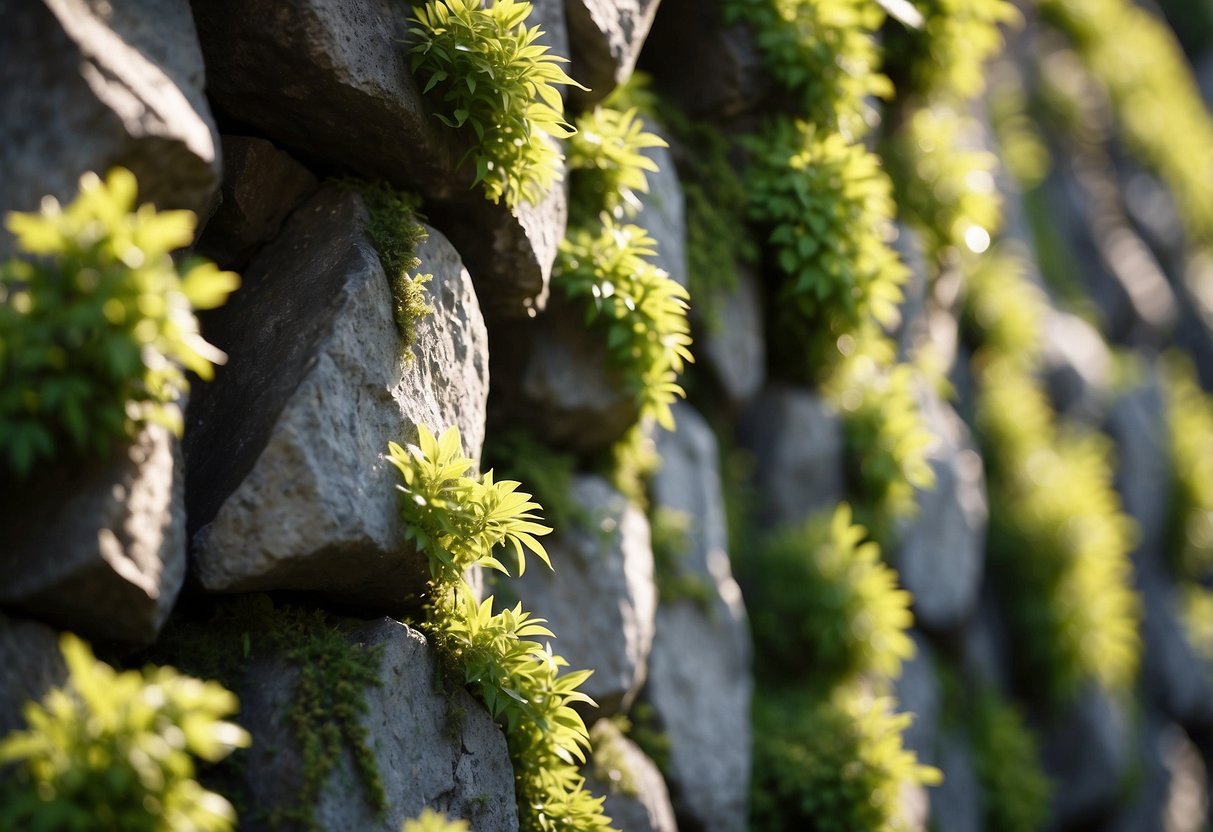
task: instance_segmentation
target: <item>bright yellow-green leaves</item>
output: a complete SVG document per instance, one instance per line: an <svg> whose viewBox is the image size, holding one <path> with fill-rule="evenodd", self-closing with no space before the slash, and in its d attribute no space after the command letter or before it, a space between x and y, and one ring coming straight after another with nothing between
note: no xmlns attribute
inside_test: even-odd
<svg viewBox="0 0 1213 832"><path fill-rule="evenodd" d="M27 703L24 714L29 727L0 740L0 766L11 766L0 786L0 829L83 829L119 832L226 832L235 828L235 811L222 796L206 790L195 780L195 757L211 763L250 743L246 731L223 719L237 711L236 697L220 685L181 676L170 668L148 668L143 672L118 672L94 658L86 643L68 634L60 642L69 673L68 686L51 690L41 703Z"/></svg>
<svg viewBox="0 0 1213 832"><path fill-rule="evenodd" d="M1178 356L1171 356L1166 366L1166 385L1170 454L1173 476L1169 545L1168 552L1177 576L1192 581L1202 581L1213 573L1213 398L1199 387L1192 364Z"/></svg>
<svg viewBox="0 0 1213 832"><path fill-rule="evenodd" d="M180 433L183 420L176 400L189 388L183 369L210 380L213 365L226 357L201 337L193 310L216 308L238 286L239 278L206 262L187 262L179 272L170 254L193 241L195 216L185 211L157 212L150 204L136 208L136 181L129 171L115 168L104 181L91 173L82 177L79 196L65 207L48 198L39 213L9 215L7 225L24 255L0 264L0 452L17 475L27 475L36 463L58 459L70 452L104 455L115 440L131 439L142 424L157 423Z"/></svg>
<svg viewBox="0 0 1213 832"><path fill-rule="evenodd" d="M449 820L446 816L431 809L427 808L416 819L404 821L401 832L469 832L469 824L463 820Z"/></svg>
<svg viewBox="0 0 1213 832"><path fill-rule="evenodd" d="M923 25L918 30L909 30L894 40L890 48L898 61L908 60L911 77L915 90L935 99L965 100L980 94L985 88L986 62L1000 51L1003 44L1002 26L1019 22L1020 15L1010 0L920 0L914 4L923 14Z"/></svg>
<svg viewBox="0 0 1213 832"><path fill-rule="evenodd" d="M466 131L476 141L460 164L470 159L475 167L475 182L481 184L488 199L496 203L503 199L511 208L521 202L538 203L560 178L559 153L546 137L568 138L575 131L565 122L559 85L580 86L560 68L567 59L549 54L549 48L535 42L543 34L538 26L526 27L533 4L516 0L496 0L483 9L480 0L432 0L416 10L413 20L418 41L412 49L412 70L424 84L423 92L438 95L444 110L435 116L450 128Z"/></svg>
<svg viewBox="0 0 1213 832"><path fill-rule="evenodd" d="M573 224L592 223L603 210L616 219L635 216L641 209L639 194L649 193L647 174L658 172L657 163L643 153L645 149L668 146L664 139L646 130L635 109L621 110L599 105L576 120L577 132L569 141L568 160L574 202L571 208Z"/></svg>

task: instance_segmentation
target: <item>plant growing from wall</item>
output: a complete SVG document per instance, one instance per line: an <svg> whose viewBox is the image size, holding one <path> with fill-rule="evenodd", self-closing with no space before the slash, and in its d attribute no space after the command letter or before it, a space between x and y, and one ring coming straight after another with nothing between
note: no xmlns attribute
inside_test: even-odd
<svg viewBox="0 0 1213 832"><path fill-rule="evenodd" d="M450 820L446 816L431 809L427 808L416 818L404 822L401 832L469 832L469 826L467 822L462 820Z"/></svg>
<svg viewBox="0 0 1213 832"><path fill-rule="evenodd" d="M740 563L754 640L759 647L759 673L774 679L803 683L820 692L862 677L887 680L899 676L902 662L914 657L914 645L907 633L913 622L910 593L898 588L897 573L881 562L879 545L866 540L866 529L853 524L850 507L844 503L831 516L819 515L804 524L779 531L757 550L757 556Z"/></svg>
<svg viewBox="0 0 1213 832"><path fill-rule="evenodd" d="M0 264L0 451L9 470L22 478L38 463L107 454L115 441L130 441L144 424L161 424L180 434L183 419L176 401L188 390L185 369L209 381L213 365L225 361L225 355L201 338L193 310L218 307L238 285L238 277L197 259L176 267L170 253L192 242L196 218L188 211L156 211L150 204L135 208L137 184L132 173L117 167L103 180L91 173L81 177L79 195L65 207L48 197L39 213L11 213L6 223L23 255Z"/></svg>
<svg viewBox="0 0 1213 832"><path fill-rule="evenodd" d="M1165 387L1172 476L1168 541L1166 550L1176 575L1180 580L1201 581L1213 573L1213 399L1199 387L1191 361L1179 355L1170 355L1165 367Z"/></svg>
<svg viewBox="0 0 1213 832"><path fill-rule="evenodd" d="M641 209L639 194L648 193L649 188L646 172L658 172L657 163L643 153L645 149L668 146L664 139L647 131L636 109L621 110L606 106L598 106L576 119L577 133L570 138L568 146L568 166L570 173L570 224L583 226L594 224L603 210L616 219L634 217Z"/></svg>
<svg viewBox="0 0 1213 832"><path fill-rule="evenodd" d="M11 733L0 742L0 829L78 829L147 832L223 832L234 829L235 811L221 795L205 790L195 779L195 758L212 763L250 742L247 732L224 719L237 711L236 697L222 686L180 675L169 667L120 672L97 660L84 642L69 634L60 640L69 675L66 687L51 689L40 703L28 702L23 712L29 728Z"/></svg>
<svg viewBox="0 0 1213 832"><path fill-rule="evenodd" d="M494 598L478 603L463 577L473 565L508 573L497 552L512 551L520 575L525 568L527 551L551 565L538 538L551 530L539 522L538 505L512 481L495 481L491 471L480 477L469 476L474 463L463 455L458 430L451 427L438 438L421 425L417 446L389 445L389 461L402 473L400 508L407 535L429 559L431 580L425 629L441 656L456 670L504 728L514 766L521 829L527 832L606 829L611 821L602 814L602 799L589 795L576 765L585 763L590 744L587 728L573 704L593 702L578 689L589 671L560 672L568 664L537 639L554 637L543 621L518 606L494 612Z"/></svg>
<svg viewBox="0 0 1213 832"><path fill-rule="evenodd" d="M479 0L431 0L415 10L413 20L417 41L411 50L413 71L423 83L423 92L440 100L443 112L435 115L442 123L469 136L473 144L458 164L473 164L476 184L481 184L488 199L514 207L521 202L538 203L561 177L559 153L547 137L568 138L575 131L564 119L559 85L579 86L560 68L565 58L549 54L549 48L536 42L543 33L538 26L526 27L533 4L516 0L497 0L484 8Z"/></svg>

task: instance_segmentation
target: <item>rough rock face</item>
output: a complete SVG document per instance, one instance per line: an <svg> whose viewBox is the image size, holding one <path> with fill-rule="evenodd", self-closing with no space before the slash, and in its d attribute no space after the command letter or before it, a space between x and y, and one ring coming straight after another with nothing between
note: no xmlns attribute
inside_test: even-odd
<svg viewBox="0 0 1213 832"><path fill-rule="evenodd" d="M675 567L686 577L702 581L713 592L709 608L689 597L660 603L646 696L670 742L668 774L677 812L688 827L713 832L739 832L746 828L750 753L751 648L741 591L731 575L716 440L705 420L688 406L679 404L674 410L677 433L661 432L656 441L663 465L651 483L654 506L684 512L691 516L689 554Z"/></svg>
<svg viewBox="0 0 1213 832"><path fill-rule="evenodd" d="M1182 597L1174 583L1164 578L1158 569L1139 573L1138 587L1144 608L1142 631L1143 646L1142 651L1143 676L1151 697L1168 716L1187 725L1206 726L1213 724L1213 668L1192 644L1182 617Z"/></svg>
<svg viewBox="0 0 1213 832"><path fill-rule="evenodd" d="M396 506L398 473L384 458L388 441L414 442L419 423L437 432L456 424L470 457L480 456L487 389L487 336L470 280L452 247L436 231L418 248L422 271L434 273L426 293L436 312L419 320L412 358L405 355L391 315L389 286L365 232L366 210L355 194L327 189L297 210L276 242L261 251L245 275L245 287L210 321L207 335L229 352L229 362L191 407L190 482L191 522L201 527L193 538L198 576L210 591L285 589L320 592L335 599L391 610L423 587L429 571L422 558L405 550Z"/></svg>
<svg viewBox="0 0 1213 832"><path fill-rule="evenodd" d="M135 0L115 4L72 0L4 0L0 5L4 25L0 41L0 155L0 215L10 210L35 210L47 193L65 201L75 195L78 177L87 170L102 174L112 166L128 166L138 177L141 198L164 208L187 208L204 215L219 180L218 135L203 93L204 71L187 0ZM6 235L0 235L0 255L6 254Z"/></svg>
<svg viewBox="0 0 1213 832"><path fill-rule="evenodd" d="M1054 715L1055 727L1041 731L1044 742L1043 757L1047 776L1066 786L1054 790L1051 814L1056 828L1069 828L1083 822L1096 822L1115 806L1122 777L1129 762L1130 746L1130 728L1124 705L1093 686L1082 693L1066 710Z"/></svg>
<svg viewBox="0 0 1213 832"><path fill-rule="evenodd" d="M566 0L565 5L572 55L571 75L591 91L585 95L588 102L601 100L631 75L659 6L660 0Z"/></svg>
<svg viewBox="0 0 1213 832"><path fill-rule="evenodd" d="M689 281L685 199L679 179L673 154L668 147L652 147L644 149L643 154L657 165L658 171L646 173L650 192L638 195L642 206L633 222L647 231L657 242L657 254L651 260L685 288ZM646 120L644 129L667 140L668 136L660 126Z"/></svg>
<svg viewBox="0 0 1213 832"><path fill-rule="evenodd" d="M1116 485L1126 511L1138 525L1138 552L1135 558L1139 568L1161 568L1165 556L1163 550L1168 520L1171 477L1170 453L1163 390L1156 378L1120 397L1111 406L1107 415L1105 428L1116 444L1118 465L1116 475Z"/></svg>
<svg viewBox="0 0 1213 832"><path fill-rule="evenodd" d="M894 682L894 689L898 703L898 710L915 714L915 719L903 735L904 745L916 753L920 761L929 764L936 764L938 757L942 700L937 664L934 651L927 640L918 631L910 631L915 644L915 657L903 664L901 676Z"/></svg>
<svg viewBox="0 0 1213 832"><path fill-rule="evenodd" d="M1206 765L1197 749L1179 726L1167 721L1158 714L1147 711L1143 716L1136 746L1139 785L1130 804L1121 810L1108 828L1114 832L1135 832L1139 830L1163 828L1170 832L1196 832L1207 828L1208 808Z"/></svg>
<svg viewBox="0 0 1213 832"><path fill-rule="evenodd" d="M80 471L53 470L5 496L0 517L0 575L0 605L79 633L82 637L138 644L151 643L172 608L187 571L183 473L179 443L162 427L147 427L130 446L115 449L112 459L89 463Z"/></svg>
<svg viewBox="0 0 1213 832"><path fill-rule="evenodd" d="M946 772L944 782L930 792L930 804L931 828L940 832L980 832L983 828L983 795L970 748L956 737L945 737L941 742L937 765Z"/></svg>
<svg viewBox="0 0 1213 832"><path fill-rule="evenodd" d="M61 685L67 680L67 670L60 651L58 634L51 628L33 621L8 617L0 613L0 667L5 668L0 680L0 737L7 735L10 731L26 727L23 709L27 701L40 700L50 688Z"/></svg>
<svg viewBox="0 0 1213 832"><path fill-rule="evenodd" d="M922 412L928 428L938 441L928 457L937 481L934 488L918 494L919 514L903 531L894 561L905 587L913 594L915 618L925 627L935 630L948 630L962 624L977 603L984 566L985 535L988 512L982 462L966 427L953 410L931 391L924 391L920 397Z"/></svg>
<svg viewBox="0 0 1213 832"><path fill-rule="evenodd" d="M721 296L716 302L719 312L719 321L700 321L697 330L697 353L701 354L730 404L737 408L748 404L764 386L766 371L766 352L763 320L764 316L761 286L757 276L749 266L742 266L738 271L736 289Z"/></svg>
<svg viewBox="0 0 1213 832"><path fill-rule="evenodd" d="M816 512L832 508L844 497L843 471L844 438L841 420L831 406L821 397L808 391L785 386L768 387L751 405L743 420L740 439L754 455L757 486L762 496L762 503L771 524L801 523Z"/></svg>
<svg viewBox="0 0 1213 832"><path fill-rule="evenodd" d="M609 720L601 720L592 729L594 755L587 784L594 794L605 796L604 811L611 819L614 828L631 832L677 832L677 826L667 787L656 764L649 758Z"/></svg>
<svg viewBox="0 0 1213 832"><path fill-rule="evenodd" d="M653 580L653 558L645 515L600 477L581 476L572 483L571 498L587 515L585 527L566 527L545 541L555 572L537 565L509 586L526 608L547 619L557 638L553 646L575 669L594 669L594 673L580 688L599 704L596 716L609 716L629 707L644 681L653 640L657 593Z"/></svg>
<svg viewBox="0 0 1213 832"><path fill-rule="evenodd" d="M421 634L389 618L351 628L349 641L367 649L380 648L379 685L366 688L367 711L359 720L367 730L389 806L384 818L376 818L362 795L351 752L346 748L323 787L314 811L319 828L398 832L404 819L416 817L426 805L454 817L469 819L475 829L490 832L514 832L518 827L513 772L504 736L483 707L462 689L446 690L436 669L433 654ZM252 805L267 807L294 805L301 783L304 761L284 712L298 674L286 661L269 659L252 664L241 697L240 723L254 736L246 771Z"/></svg>
<svg viewBox="0 0 1213 832"><path fill-rule="evenodd" d="M1043 356L1049 394L1058 411L1095 421L1102 414L1112 368L1110 354L1100 334L1082 319L1067 313L1051 310L1045 317Z"/></svg>
<svg viewBox="0 0 1213 832"><path fill-rule="evenodd" d="M195 250L227 268L243 269L257 246L270 240L277 234L288 214L320 186L318 181L307 169L269 142L261 138L224 135L222 139L224 174L218 210L210 217Z"/></svg>

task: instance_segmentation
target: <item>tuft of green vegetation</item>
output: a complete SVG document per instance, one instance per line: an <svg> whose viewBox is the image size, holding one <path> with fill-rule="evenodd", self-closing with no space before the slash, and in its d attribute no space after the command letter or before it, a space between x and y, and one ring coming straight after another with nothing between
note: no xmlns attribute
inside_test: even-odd
<svg viewBox="0 0 1213 832"><path fill-rule="evenodd" d="M485 443L484 460L488 467L507 473L511 478L526 482L533 492L535 500L543 505L549 522L556 528L572 526L588 526L593 519L588 512L572 498L572 484L578 461L572 454L557 451L542 443L524 428L514 427L498 435L491 435Z"/></svg>
<svg viewBox="0 0 1213 832"><path fill-rule="evenodd" d="M217 308L238 285L240 278L205 261L191 260L178 269L170 253L192 242L196 220L190 211L157 211L148 203L135 209L137 184L131 172L117 167L103 181L92 172L81 177L79 195L66 207L47 197L39 213L10 213L6 223L23 255L0 264L0 451L11 473L25 478L39 462L64 461L74 455L106 456L115 442L130 441L144 424L160 424L180 435L183 419L177 401L189 388L184 369L208 381L227 356L201 338L193 310Z"/></svg>
<svg viewBox="0 0 1213 832"><path fill-rule="evenodd" d="M479 0L431 0L413 13L417 42L412 48L412 71L423 81L423 93L436 95L445 111L435 115L442 123L475 139L460 163L473 162L476 184L481 184L488 199L515 207L519 202L538 203L560 178L559 153L546 137L569 138L575 130L565 122L559 85L573 85L585 90L559 67L568 60L548 53L549 48L535 42L543 33L538 26L526 27L533 4L519 0L497 0L484 8Z"/></svg>
<svg viewBox="0 0 1213 832"><path fill-rule="evenodd" d="M677 380L686 363L692 362L690 329L687 319L688 291L645 258L655 255L655 242L642 227L619 223L605 214L600 229L572 228L560 246L553 277L570 297L587 299L587 322L603 321L610 356L636 397L642 418L652 418L665 428L674 429L670 405L685 394Z"/></svg>
<svg viewBox="0 0 1213 832"><path fill-rule="evenodd" d="M87 644L69 633L60 640L69 675L67 686L49 691L41 703L28 702L23 712L29 728L11 733L0 742L0 828L38 830L111 830L115 832L226 832L235 828L235 810L221 795L205 790L195 779L195 758L214 763L251 741L244 729L223 719L238 711L237 697L220 685L180 675L169 667L120 672L95 659Z"/></svg>
<svg viewBox="0 0 1213 832"><path fill-rule="evenodd" d="M1052 785L1042 768L1036 739L1025 723L1017 708L988 691L978 696L974 709L969 733L977 776L982 788L984 817L982 828L995 832L1035 832L1045 827L1048 819Z"/></svg>
<svg viewBox="0 0 1213 832"><path fill-rule="evenodd" d="M513 481L495 481L491 471L478 478L469 475L474 463L463 455L458 429L450 428L437 438L421 425L417 444L406 449L391 442L388 459L402 474L400 509L407 535L429 559L431 579L425 629L439 653L477 695L505 730L515 772L521 832L609 829L610 820L602 812L602 799L589 795L577 766L585 763L590 744L588 731L574 704L594 702L578 689L591 671L560 672L568 663L536 638L554 638L545 621L517 606L494 612L494 597L479 603L463 577L472 565L509 573L497 555L498 548L510 547L523 574L527 550L551 566L547 554L537 538L550 532L535 513L541 508Z"/></svg>
<svg viewBox="0 0 1213 832"><path fill-rule="evenodd" d="M427 807L416 819L406 820L403 825L401 832L469 832L469 824L463 820L450 820L444 815Z"/></svg>
<svg viewBox="0 0 1213 832"><path fill-rule="evenodd" d="M1172 475L1168 541L1166 549L1176 576L1182 580L1201 581L1213 574L1213 398L1200 388L1191 361L1179 354L1169 355L1164 372Z"/></svg>
<svg viewBox="0 0 1213 832"><path fill-rule="evenodd" d="M1009 247L999 246L980 259L966 273L966 292L961 321L965 330L986 347L987 354L997 355L1000 361L1017 361L1026 371L1038 367L1043 336L1044 319L1048 306L1048 300L1042 289L1025 277L1027 263L1022 255Z"/></svg>
<svg viewBox="0 0 1213 832"><path fill-rule="evenodd" d="M918 29L898 28L892 31L889 45L890 63L898 65L908 74L909 89L898 92L916 92L928 97L965 100L980 94L985 88L985 63L1002 49L1003 39L1000 26L1020 21L1020 15L1010 0L920 0L914 4L923 16L923 25Z"/></svg>
<svg viewBox="0 0 1213 832"><path fill-rule="evenodd" d="M595 779L606 786L611 793L635 797L639 795L635 774L628 763L626 751L623 742L623 734L630 726L625 716L607 720L600 720L592 727L590 735L594 750L589 767Z"/></svg>
<svg viewBox="0 0 1213 832"><path fill-rule="evenodd" d="M903 789L916 785L934 785L942 780L939 770L919 764L914 753L902 747L902 734L912 721L912 714L895 713L892 699L875 698L844 688L832 696L818 700L792 695L758 698L755 703L753 769L750 828L756 832L902 832L906 827L900 811Z"/></svg>
<svg viewBox="0 0 1213 832"><path fill-rule="evenodd" d="M781 118L746 143L752 158L747 178L750 220L769 231L768 240L781 280L776 304L782 315L780 329L805 345L803 350L790 346L786 360L802 365L799 373L812 376L836 357L838 339L853 334L870 321L889 326L898 320L902 286L909 273L888 244L894 237L892 188L878 157L859 145L849 144L839 133L825 133L805 122Z"/></svg>
<svg viewBox="0 0 1213 832"><path fill-rule="evenodd" d="M393 319L402 337L406 355L412 358L412 348L416 341L416 325L418 320L434 312L434 308L427 303L425 286L433 279L431 274L409 274L421 264L416 255L417 246L428 237L428 233L416 219L421 200L416 195L399 191L382 182L357 182L356 187L368 207L370 218L368 232L378 253L381 265L387 277L393 300Z"/></svg>
<svg viewBox="0 0 1213 832"><path fill-rule="evenodd" d="M1183 582L1181 586L1181 603L1180 614L1186 636L1199 655L1207 662L1213 663L1213 590L1192 582Z"/></svg>
<svg viewBox="0 0 1213 832"><path fill-rule="evenodd" d="M756 557L742 564L751 626L761 659L758 670L763 675L810 685L821 691L865 677L891 679L900 675L902 662L914 657L914 645L907 633L913 622L910 593L898 588L898 573L881 562L879 545L865 541L867 530L852 523L851 509L844 502L830 517L818 516L804 524L775 533L758 551Z"/></svg>
<svg viewBox="0 0 1213 832"><path fill-rule="evenodd" d="M654 161L643 153L645 149L668 146L664 139L647 131L636 109L621 110L601 105L576 119L577 132L568 142L568 166L570 173L570 224L578 226L593 224L603 211L616 219L635 216L641 209L639 194L648 193L649 187L646 172L657 172L658 168Z"/></svg>
<svg viewBox="0 0 1213 832"><path fill-rule="evenodd" d="M710 614L716 599L715 589L705 578L684 568L684 564L691 551L691 532L693 517L686 512L662 506L651 511L649 516L654 564L654 580L657 586L661 603L667 604L683 599L691 600L705 613Z"/></svg>

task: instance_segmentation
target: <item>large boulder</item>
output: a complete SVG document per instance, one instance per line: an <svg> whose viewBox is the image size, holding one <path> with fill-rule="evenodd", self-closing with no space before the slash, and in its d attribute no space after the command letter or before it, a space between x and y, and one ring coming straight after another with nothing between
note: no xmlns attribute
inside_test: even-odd
<svg viewBox="0 0 1213 832"><path fill-rule="evenodd" d="M928 457L936 479L934 488L918 491L918 515L902 529L894 560L904 587L913 594L915 618L924 627L938 631L954 629L965 621L976 605L983 575L986 526L988 511L982 462L967 428L956 413L932 391L924 390L919 398L922 415L936 442Z"/></svg>
<svg viewBox="0 0 1213 832"><path fill-rule="evenodd" d="M653 559L645 515L600 477L580 476L572 482L570 497L584 519L582 524L566 526L544 542L555 571L537 566L509 585L525 608L546 619L557 636L553 648L576 669L593 669L594 673L580 688L599 704L595 715L606 716L628 709L644 681L653 640L657 593L653 578Z"/></svg>
<svg viewBox="0 0 1213 832"><path fill-rule="evenodd" d="M806 390L785 386L775 386L767 389L752 402L742 420L739 436L741 443L754 454L755 484L760 494L766 524L777 525L802 522L818 512L833 508L844 496L844 439L842 422L835 409L822 397Z"/></svg>
<svg viewBox="0 0 1213 832"><path fill-rule="evenodd" d="M605 796L604 809L614 828L631 832L678 832L675 816L667 787L656 764L609 719L596 722L592 730L593 754L586 783L593 793Z"/></svg>
<svg viewBox="0 0 1213 832"><path fill-rule="evenodd" d="M178 441L164 427L148 426L130 444L113 449L110 458L87 462L80 469L48 468L26 484L9 483L0 499L0 575L0 605L92 638L141 645L153 641L174 604L186 573L186 520L184 506L184 473Z"/></svg>
<svg viewBox="0 0 1213 832"><path fill-rule="evenodd" d="M738 832L747 828L750 757L751 646L741 592L731 574L717 444L707 421L685 404L674 408L677 432L661 431L656 442L662 463L650 486L655 509L682 512L691 519L687 554L673 565L678 581L699 581L708 591L706 605L700 597L679 597L659 603L656 632L645 696L669 742L668 778L681 826L712 832Z"/></svg>
<svg viewBox="0 0 1213 832"><path fill-rule="evenodd" d="M246 273L244 287L206 324L207 335L229 354L229 362L191 405L188 449L190 517L197 574L206 589L227 592L280 589L316 592L369 609L396 610L424 586L429 574L424 558L405 546L397 508L398 471L385 460L388 441L414 442L419 424L437 433L452 425L459 428L467 455L478 459L482 443L487 385L487 335L471 282L453 248L434 230L419 247L420 270L434 274L426 294L435 311L416 321L416 343L407 353L393 321L388 283L365 229L369 214L354 192L325 189L296 211L274 243L261 251Z"/></svg>
<svg viewBox="0 0 1213 832"><path fill-rule="evenodd" d="M513 772L505 738L486 710L462 688L449 688L423 635L392 619L349 625L347 640L359 650L378 650L377 682L363 689L366 711L357 716L358 723L367 733L373 764L385 790L387 811L379 818L368 804L359 785L354 750L345 746L321 788L313 810L318 829L398 832L404 820L416 816L427 806L453 817L466 819L485 832L516 832L518 825ZM268 809L297 805L310 750L301 748L289 715L299 671L285 656L267 656L251 661L242 686L240 722L254 737L244 773L251 805ZM263 815L249 819L251 829L268 828Z"/></svg>
<svg viewBox="0 0 1213 832"><path fill-rule="evenodd" d="M587 103L604 99L616 86L625 82L631 75L658 10L660 0L566 0L565 6L572 56L571 75L591 90L583 95Z"/></svg>
<svg viewBox="0 0 1213 832"><path fill-rule="evenodd" d="M0 41L0 181L0 216L10 210L35 211L47 193L65 201L76 194L78 178L88 170L103 175L112 166L125 166L137 174L141 198L164 208L185 208L204 215L217 189L220 172L218 135L204 95L204 68L187 0L132 0L116 4L85 0L1 0L0 16L5 21ZM0 234L0 257L11 243Z"/></svg>
<svg viewBox="0 0 1213 832"><path fill-rule="evenodd" d="M5 668L0 680L0 739L13 730L27 727L23 711L27 701L40 701L51 688L64 685L67 678L67 669L60 650L58 632L44 625L30 620L13 618L0 614L0 667Z"/></svg>

